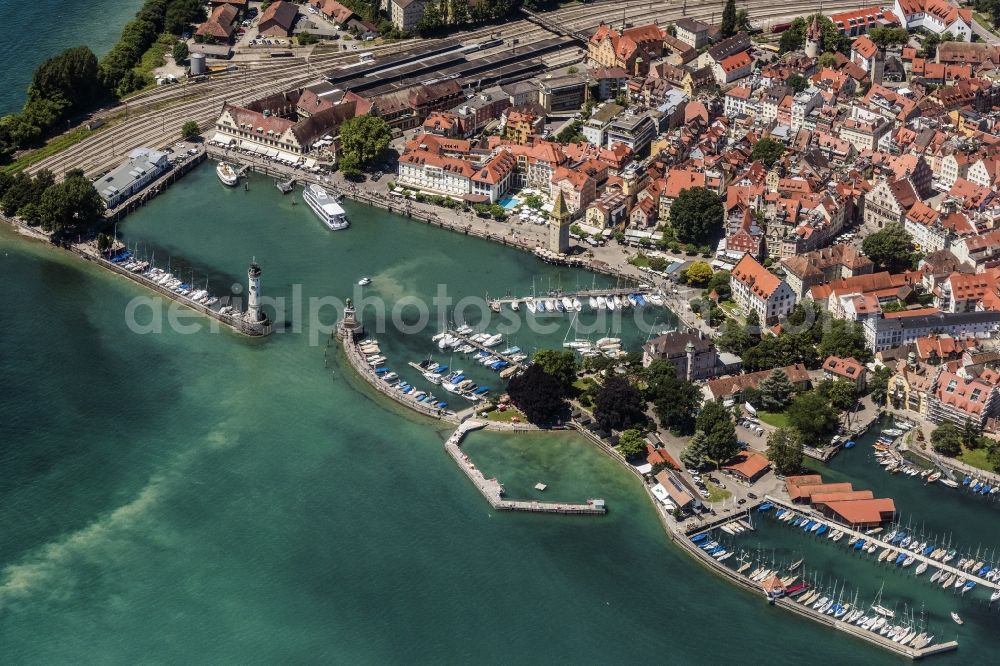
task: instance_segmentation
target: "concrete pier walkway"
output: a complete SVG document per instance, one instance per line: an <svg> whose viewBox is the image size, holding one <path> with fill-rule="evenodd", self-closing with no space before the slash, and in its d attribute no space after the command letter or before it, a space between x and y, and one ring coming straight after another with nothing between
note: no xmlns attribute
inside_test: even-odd
<svg viewBox="0 0 1000 666"><path fill-rule="evenodd" d="M504 490L503 485L495 478L487 478L460 448L461 441L468 432L486 427L486 422L466 419L445 442L445 449L494 509L501 510L567 514L601 515L607 512L602 500L589 500L584 504L580 504L503 499Z"/></svg>

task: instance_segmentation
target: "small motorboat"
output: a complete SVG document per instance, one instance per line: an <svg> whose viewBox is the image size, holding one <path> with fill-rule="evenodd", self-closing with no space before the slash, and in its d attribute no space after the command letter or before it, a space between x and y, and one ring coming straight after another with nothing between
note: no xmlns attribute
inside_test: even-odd
<svg viewBox="0 0 1000 666"><path fill-rule="evenodd" d="M953 611L950 614L951 617L956 624L962 625L964 624L964 620L958 615L958 613Z"/></svg>
<svg viewBox="0 0 1000 666"><path fill-rule="evenodd" d="M360 286L365 286L370 285L372 281L370 277L363 277L356 283Z"/></svg>

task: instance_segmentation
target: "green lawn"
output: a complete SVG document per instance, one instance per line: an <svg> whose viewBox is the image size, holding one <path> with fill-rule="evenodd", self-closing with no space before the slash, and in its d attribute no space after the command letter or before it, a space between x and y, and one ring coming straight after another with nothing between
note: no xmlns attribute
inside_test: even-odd
<svg viewBox="0 0 1000 666"><path fill-rule="evenodd" d="M963 450L958 459L977 468L987 471L994 471L987 458L987 448L973 449L969 449L963 446Z"/></svg>
<svg viewBox="0 0 1000 666"><path fill-rule="evenodd" d="M789 423L787 415L784 413L774 413L763 411L757 411L757 418L761 421L775 427L788 427Z"/></svg>
<svg viewBox="0 0 1000 666"><path fill-rule="evenodd" d="M721 488L710 481L706 480L705 485L709 495L707 499L708 502L713 502L722 501L731 497L731 493L727 490Z"/></svg>
<svg viewBox="0 0 1000 666"><path fill-rule="evenodd" d="M487 421L500 422L512 422L513 417L516 415L521 423L525 423L526 420L523 414L517 410L512 408L509 408L504 411L494 410L490 412L487 417Z"/></svg>

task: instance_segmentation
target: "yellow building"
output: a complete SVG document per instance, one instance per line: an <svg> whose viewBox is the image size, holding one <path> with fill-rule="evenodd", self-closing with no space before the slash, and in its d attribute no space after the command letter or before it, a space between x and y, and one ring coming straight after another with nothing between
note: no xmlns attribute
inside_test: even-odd
<svg viewBox="0 0 1000 666"><path fill-rule="evenodd" d="M927 415L927 410L931 389L938 369L918 363L915 352L910 351L905 362L901 360L897 362L896 372L889 379L887 389L887 407L901 413L909 413L923 416Z"/></svg>

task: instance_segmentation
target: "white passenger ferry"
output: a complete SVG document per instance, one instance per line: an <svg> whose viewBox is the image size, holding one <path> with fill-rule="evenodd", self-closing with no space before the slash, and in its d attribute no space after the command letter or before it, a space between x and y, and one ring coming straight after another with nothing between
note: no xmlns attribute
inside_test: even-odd
<svg viewBox="0 0 1000 666"><path fill-rule="evenodd" d="M305 187L303 194L303 200L326 225L330 230L339 230L347 228L349 224L344 210L337 202L332 195L319 185L310 184Z"/></svg>
<svg viewBox="0 0 1000 666"><path fill-rule="evenodd" d="M227 186L232 187L237 186L239 179L239 173L233 165L227 162L223 161L218 163L216 169L217 175L220 181Z"/></svg>

